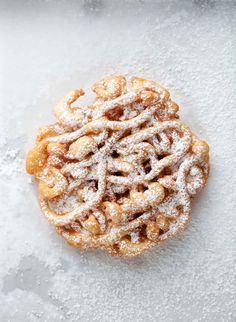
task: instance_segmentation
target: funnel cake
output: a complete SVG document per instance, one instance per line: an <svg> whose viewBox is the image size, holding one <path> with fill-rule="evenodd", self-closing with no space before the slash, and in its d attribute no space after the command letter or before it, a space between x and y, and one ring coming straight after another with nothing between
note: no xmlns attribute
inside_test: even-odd
<svg viewBox="0 0 236 322"><path fill-rule="evenodd" d="M136 77L129 80L122 76L108 76L94 84L92 89L96 96L94 102L87 107L71 105L85 93L82 89L70 92L54 109L54 114L57 119L57 123L39 129L35 147L27 154L26 169L29 174L34 175L38 183L39 204L45 216L51 224L55 226L56 230L70 245L83 249L95 248L106 250L113 255L124 256L138 256L148 249L174 236L185 228L190 218L191 204L194 195L204 187L209 173L209 148L206 142L198 139L187 126L180 121L177 113L179 108L177 104L171 100L169 92L164 88L155 82Z"/></svg>

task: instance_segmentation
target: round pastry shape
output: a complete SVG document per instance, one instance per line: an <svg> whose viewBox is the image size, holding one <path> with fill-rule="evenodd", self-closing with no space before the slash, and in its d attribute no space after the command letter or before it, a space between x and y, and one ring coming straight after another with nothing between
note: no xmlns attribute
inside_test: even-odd
<svg viewBox="0 0 236 322"><path fill-rule="evenodd" d="M58 232L70 245L83 249L93 248L106 250L113 255L124 256L138 256L151 247L171 238L184 229L189 221L192 198L205 186L209 172L209 148L207 143L197 138L188 127L179 120L178 112L179 106L171 100L169 91L157 83L137 77L127 79L123 76L107 76L93 85L92 89L96 96L94 102L88 106L81 106L76 102L85 92L80 88L69 93L53 110L57 123L38 129L35 147L27 154L26 169L29 174L34 175L38 183L39 204L45 216Z"/></svg>

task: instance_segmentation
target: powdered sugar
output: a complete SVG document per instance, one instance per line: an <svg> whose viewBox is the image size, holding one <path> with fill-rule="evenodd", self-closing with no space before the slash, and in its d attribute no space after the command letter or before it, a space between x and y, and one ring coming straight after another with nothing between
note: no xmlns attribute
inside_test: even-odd
<svg viewBox="0 0 236 322"><path fill-rule="evenodd" d="M8 148L6 143L2 145L1 149L2 153L0 161L0 176L10 178L14 177L17 175L21 174L24 170L24 166L25 160L20 157L19 156L20 149L16 148Z"/></svg>
<svg viewBox="0 0 236 322"><path fill-rule="evenodd" d="M71 91L54 109L58 121L68 132L61 135L50 133L49 138L45 127L45 137L38 136L38 145L44 147L47 143L47 160L38 153L38 146L34 148L27 158L27 171L39 178L39 193L40 205L47 219L57 227L57 231L69 242L80 248L105 248L114 254L130 256L138 255L158 242L171 237L186 226L190 215L190 200L205 184L207 178L208 150L207 144L198 140L185 125L178 121L177 109L172 111L172 106L178 106L170 98L169 92L157 83L137 77L127 81L124 76L109 76L99 81L92 86L93 91L100 96L95 98L95 104L90 104L84 112L84 119L82 123L75 114L76 108L71 106L84 92L80 90ZM164 179L167 170L173 186L163 187L158 181ZM149 236L142 225L147 223L147 232L153 221L157 223ZM109 85L113 80L119 90L109 92ZM147 210L151 222L139 220ZM63 109L67 114L67 120L61 117ZM72 207L68 203L70 194L74 203ZM198 164L197 170L191 172L191 168ZM43 170L41 175L38 174L40 164ZM71 142L68 147L59 143ZM69 205L69 210L65 212L65 204ZM78 231L76 222L80 223L81 227ZM133 106L136 113L132 118ZM71 232L75 224L76 230ZM174 194L170 193L173 188ZM128 235L131 241L127 240Z"/></svg>
<svg viewBox="0 0 236 322"><path fill-rule="evenodd" d="M235 321L235 200L234 196L235 174L232 169L235 162L234 142L235 106L235 53L234 46L235 6L233 1L156 1L140 2L86 1L82 2L62 1L58 5L53 0L45 2L15 2L9 5L9 1L1 1L2 25L1 31L3 41L0 64L4 64L0 78L4 78L4 89L0 84L2 101L0 116L5 125L1 128L7 143L5 150L10 146L9 140L21 134L27 134L27 147L18 138L10 148L19 148L23 153L31 147L36 129L42 124L49 124L51 109L68 90L93 83L97 78L113 73L141 75L164 83L181 107L180 116L199 135L206 138L211 146L211 175L207 186L194 203L191 222L184 234L139 259L126 261L111 258L102 253L92 253L84 255L68 247L56 236L39 212L33 186L28 185L23 173L12 177L1 176L1 263L0 270L1 288L0 297L2 305L0 316L2 321L84 321L122 322L127 320L144 321L230 321ZM18 192L20 186L25 193ZM4 168L10 166L6 161ZM23 159L21 154L16 158Z"/></svg>

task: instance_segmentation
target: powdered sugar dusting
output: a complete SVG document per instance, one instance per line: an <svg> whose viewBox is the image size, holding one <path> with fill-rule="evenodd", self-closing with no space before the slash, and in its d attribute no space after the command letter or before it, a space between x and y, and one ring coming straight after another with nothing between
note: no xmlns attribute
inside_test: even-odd
<svg viewBox="0 0 236 322"><path fill-rule="evenodd" d="M208 176L208 146L193 136L190 130L178 120L178 115L170 108L177 105L170 98L169 92L157 83L137 77L127 81L124 76L108 76L91 86L97 96L95 102L83 110L84 116L83 124L77 119L76 108L71 106L85 91L73 90L53 109L58 121L67 132L58 136L56 132L46 136L40 139L38 134L38 144L27 157L27 171L39 180L39 191L40 205L47 219L58 228L57 230L67 241L80 248L105 248L114 254L132 256L140 254L146 249L150 248L155 242L162 241L183 230L189 220L191 199L205 184ZM156 222L157 228L149 236L139 218L146 210L152 213L151 221ZM75 205L68 211L64 211L64 204L70 194L79 196L73 199ZM165 179L165 171L168 171L171 185L163 186L157 181ZM109 84L115 80L118 90L109 92ZM37 152L46 146L43 157ZM67 119L61 118L64 109L67 114ZM198 163L198 172L190 171ZM136 228L139 228L139 238L135 238ZM152 222L145 222L147 231ZM80 223L81 228L78 232L76 221ZM43 168L42 173L38 174L39 165ZM76 224L76 231L71 231L73 225ZM134 109L136 115L130 117ZM132 231L128 228L132 221ZM70 143L67 147L62 143ZM118 232L114 236L113 229ZM76 184L72 184L74 177ZM171 219L174 212L174 220Z"/></svg>
<svg viewBox="0 0 236 322"><path fill-rule="evenodd" d="M0 63L4 84L0 79L1 95L0 121L4 123L0 140L4 138L7 143L3 150L21 149L14 162L5 161L1 169L1 224L0 297L2 306L0 312L0 321L110 321L190 321L235 321L235 201L234 193L235 175L233 168L235 161L234 141L235 107L235 1L147 1L139 2L125 1L121 4L111 1L62 1L58 4L51 0L46 2L18 2L1 1L1 56ZM112 73L138 74L164 83L181 107L180 116L200 136L205 137L211 146L211 175L207 186L194 203L191 222L184 234L139 259L129 261L117 260L100 253L80 254L64 245L40 214L33 188L29 186L23 172L6 177L4 173L8 172L11 166L24 158L24 154L32 144L35 132L39 125L50 123L50 110L68 90L93 83L96 79ZM27 146L18 138L23 134L27 140Z"/></svg>
<svg viewBox="0 0 236 322"><path fill-rule="evenodd" d="M0 170L0 174L2 177L11 178L21 174L24 169L25 160L23 158L19 157L20 149L16 148L9 148L5 142L1 148L2 154L1 152Z"/></svg>

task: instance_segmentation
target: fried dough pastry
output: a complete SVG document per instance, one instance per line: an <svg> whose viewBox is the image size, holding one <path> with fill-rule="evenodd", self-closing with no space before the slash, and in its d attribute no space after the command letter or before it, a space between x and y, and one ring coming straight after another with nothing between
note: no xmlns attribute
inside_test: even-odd
<svg viewBox="0 0 236 322"><path fill-rule="evenodd" d="M85 93L81 88L70 92L53 110L57 123L39 129L34 148L27 154L26 169L29 174L34 175L38 183L39 204L45 216L58 232L70 245L83 249L93 248L107 250L110 254L120 256L138 256L155 245L173 237L184 229L189 221L192 198L205 186L209 172L209 148L207 143L197 138L188 127L179 120L178 112L179 106L171 100L169 91L155 82L136 77L127 80L124 76L107 76L93 85L92 89L96 96L94 102L88 106L71 106Z"/></svg>

